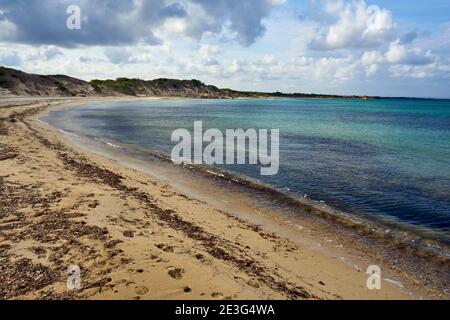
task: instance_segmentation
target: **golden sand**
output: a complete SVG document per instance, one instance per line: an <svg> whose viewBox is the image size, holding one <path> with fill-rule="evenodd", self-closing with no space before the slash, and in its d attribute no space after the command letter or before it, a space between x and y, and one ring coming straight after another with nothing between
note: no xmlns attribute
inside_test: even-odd
<svg viewBox="0 0 450 320"><path fill-rule="evenodd" d="M339 259L329 251L312 247L300 231L295 235L296 241L255 225L211 204L187 195L172 185L145 172L124 166L117 162L82 150L70 144L59 131L51 128L38 120L38 113L67 104L80 104L88 99L39 99L0 99L0 272L0 299L353 299L410 299L442 297L440 293L426 287L400 271L390 270L403 284L403 288L384 282L381 290L367 290L365 268L359 269ZM82 290L67 290L67 268L71 265L81 266ZM281 222L277 222L278 228L292 234Z"/></svg>

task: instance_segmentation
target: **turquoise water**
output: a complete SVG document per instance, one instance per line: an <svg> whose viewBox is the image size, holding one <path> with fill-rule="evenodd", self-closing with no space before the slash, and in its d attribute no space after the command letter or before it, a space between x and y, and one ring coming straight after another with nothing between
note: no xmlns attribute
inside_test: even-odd
<svg viewBox="0 0 450 320"><path fill-rule="evenodd" d="M363 215L369 213L377 216L391 218L404 223L432 228L448 236L450 229L450 100L377 100L371 101L339 100L280 99L276 100L163 100L96 104L52 113L46 120L62 129L83 135L99 137L161 151L169 155L174 145L170 140L173 129L184 128L193 131L194 121L203 121L204 128L233 129L280 129L280 170L277 176L262 177L257 166L227 166L227 170L258 179L280 190L286 190L324 202L339 209Z"/></svg>

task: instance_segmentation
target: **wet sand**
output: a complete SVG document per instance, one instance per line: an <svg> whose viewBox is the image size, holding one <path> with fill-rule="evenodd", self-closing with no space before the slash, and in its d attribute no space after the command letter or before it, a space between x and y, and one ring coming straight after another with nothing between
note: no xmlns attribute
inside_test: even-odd
<svg viewBox="0 0 450 320"><path fill-rule="evenodd" d="M71 142L68 137L38 120L42 113L55 108L92 101L92 99L0 99L0 262L0 299L422 299L446 299L449 295L426 278L422 279L385 257L370 246L338 232L330 225L300 214L294 224L262 210L257 213L251 203L238 197L226 203L212 193L206 193L198 180L190 181L189 175L183 176L189 183L175 182L177 175L158 176L157 171L145 170L145 163L126 162L106 154L94 153ZM368 290L366 269L371 263L381 266L384 279L381 290ZM67 268L71 265L79 265L82 271L82 290L67 290Z"/></svg>

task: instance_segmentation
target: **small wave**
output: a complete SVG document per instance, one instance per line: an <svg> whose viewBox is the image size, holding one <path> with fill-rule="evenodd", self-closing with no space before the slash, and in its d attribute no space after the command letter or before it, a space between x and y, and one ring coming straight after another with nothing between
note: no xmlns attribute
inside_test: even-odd
<svg viewBox="0 0 450 320"><path fill-rule="evenodd" d="M94 138L94 140L95 140L102 143L107 145L113 148L122 149L122 147L121 146L110 142L105 140L103 140L99 138Z"/></svg>
<svg viewBox="0 0 450 320"><path fill-rule="evenodd" d="M48 122L44 121L39 118L38 117L37 121L48 126L50 126L50 124Z"/></svg>
<svg viewBox="0 0 450 320"><path fill-rule="evenodd" d="M74 133L68 131L62 130L64 129L59 129L60 132L66 135L77 137L81 137L80 136Z"/></svg>
<svg viewBox="0 0 450 320"><path fill-rule="evenodd" d="M123 148L121 146L113 144L114 143L107 142L105 141L104 143L114 148Z"/></svg>

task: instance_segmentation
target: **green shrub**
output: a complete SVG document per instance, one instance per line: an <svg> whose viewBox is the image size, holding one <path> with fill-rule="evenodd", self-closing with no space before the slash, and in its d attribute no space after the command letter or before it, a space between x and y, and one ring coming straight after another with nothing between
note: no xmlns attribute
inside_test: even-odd
<svg viewBox="0 0 450 320"><path fill-rule="evenodd" d="M118 78L115 80L93 80L89 83L94 87L95 90L100 90L100 87L107 87L112 89L117 90L123 93L134 94L137 89L139 79L122 78Z"/></svg>
<svg viewBox="0 0 450 320"><path fill-rule="evenodd" d="M71 94L68 88L63 85L64 84L59 84L58 86L58 90L62 92L67 94Z"/></svg>
<svg viewBox="0 0 450 320"><path fill-rule="evenodd" d="M1 70L0 71L0 85L1 87L5 87L6 89L8 82L6 78L6 74Z"/></svg>

